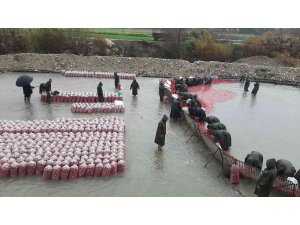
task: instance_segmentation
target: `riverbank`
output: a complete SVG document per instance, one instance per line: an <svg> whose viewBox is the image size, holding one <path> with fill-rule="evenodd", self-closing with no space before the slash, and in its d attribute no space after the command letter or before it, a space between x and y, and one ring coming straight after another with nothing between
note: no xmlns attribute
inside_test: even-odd
<svg viewBox="0 0 300 225"><path fill-rule="evenodd" d="M191 63L185 60L173 59L148 58L128 57L96 56L82 56L67 54L46 54L25 53L21 54L0 55L0 71L5 72L9 71L16 72L46 72L59 73L65 70L79 70L121 72L134 73L138 76L161 77L170 77L194 75L204 73L208 73L227 79L238 79L243 75L248 76L252 79L257 79L263 82L268 82L280 84L286 84L300 86L300 68L259 65L252 65L245 63L236 62L232 63L228 63L209 61L211 62L198 61Z"/></svg>

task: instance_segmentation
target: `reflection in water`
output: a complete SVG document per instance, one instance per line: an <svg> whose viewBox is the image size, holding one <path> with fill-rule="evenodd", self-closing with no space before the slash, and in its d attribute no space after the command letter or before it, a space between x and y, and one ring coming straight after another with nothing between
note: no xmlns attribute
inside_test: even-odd
<svg viewBox="0 0 300 225"><path fill-rule="evenodd" d="M154 153L153 165L154 169L159 171L162 170L163 170L165 162L164 153L163 149L162 151L160 151L156 150Z"/></svg>
<svg viewBox="0 0 300 225"><path fill-rule="evenodd" d="M250 107L253 108L254 108L256 101L256 95L251 95Z"/></svg>

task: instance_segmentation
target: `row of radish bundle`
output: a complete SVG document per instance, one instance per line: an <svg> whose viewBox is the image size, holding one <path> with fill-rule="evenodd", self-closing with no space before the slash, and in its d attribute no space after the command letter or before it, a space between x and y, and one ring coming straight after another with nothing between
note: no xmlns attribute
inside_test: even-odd
<svg viewBox="0 0 300 225"><path fill-rule="evenodd" d="M120 113L125 111L125 109L124 105L117 105L114 103L73 103L71 109L72 112L75 113Z"/></svg>
<svg viewBox="0 0 300 225"><path fill-rule="evenodd" d="M89 132L72 132L28 133L3 133L0 137L0 176L20 176L38 174L43 174L43 178L47 180L51 179L56 180L73 179L84 176L105 176L110 174L114 174L118 172L122 173L125 169L125 155L124 132L105 132L91 131Z"/></svg>
<svg viewBox="0 0 300 225"><path fill-rule="evenodd" d="M113 132L124 133L125 127L124 120L121 118L113 116L105 116L107 117L91 118L83 118L79 119L75 118L58 118L54 120L39 120L27 121L15 120L17 121L9 120L0 120L0 134L7 133L27 133L60 132L97 132Z"/></svg>
<svg viewBox="0 0 300 225"><path fill-rule="evenodd" d="M68 77L80 77L97 78L108 78L113 79L114 77L114 73L112 72L103 72L99 71L95 72L89 71L70 71L72 70L68 71L62 72L63 76ZM120 79L135 79L136 77L136 75L135 74L125 73L117 73Z"/></svg>
<svg viewBox="0 0 300 225"><path fill-rule="evenodd" d="M52 100L52 102L99 102L98 98L97 93L89 92L76 92L64 91L60 91L59 94L51 96ZM104 92L104 102L115 102L113 101L118 100L122 101L123 99L123 97L118 95L118 93L114 92ZM41 95L41 101L46 101L47 99L47 95L48 94L44 93L42 94Z"/></svg>

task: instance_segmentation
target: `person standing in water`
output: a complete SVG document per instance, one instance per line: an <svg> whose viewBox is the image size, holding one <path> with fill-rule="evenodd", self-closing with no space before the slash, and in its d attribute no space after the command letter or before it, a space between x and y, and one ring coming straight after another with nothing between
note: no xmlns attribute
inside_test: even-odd
<svg viewBox="0 0 300 225"><path fill-rule="evenodd" d="M50 80L46 82L44 88L45 86L45 90L47 94L46 102L47 101L49 103L51 103L51 93L52 89L51 85L52 83L52 79L48 79Z"/></svg>
<svg viewBox="0 0 300 225"><path fill-rule="evenodd" d="M119 76L116 71L115 73L114 71L115 88L118 89L119 83Z"/></svg>
<svg viewBox="0 0 300 225"><path fill-rule="evenodd" d="M99 82L98 87L97 85L97 89L98 101L100 102L104 102L104 99L102 87L103 86L102 82Z"/></svg>
<svg viewBox="0 0 300 225"><path fill-rule="evenodd" d="M257 81L254 85L254 87L251 93L251 94L256 95L259 89L259 84Z"/></svg>
<svg viewBox="0 0 300 225"><path fill-rule="evenodd" d="M154 142L158 145L158 150L162 150L162 148L165 144L166 127L166 123L168 119L167 115L164 114L163 118L162 119L158 124L158 125L155 138Z"/></svg>
<svg viewBox="0 0 300 225"><path fill-rule="evenodd" d="M250 80L249 77L247 77L245 83L244 87L244 91L246 92L250 91L248 89L250 84Z"/></svg>
<svg viewBox="0 0 300 225"><path fill-rule="evenodd" d="M30 98L32 93L33 93L32 89L35 87L33 87L29 84L30 85L23 86L23 91L25 104L26 102L30 103Z"/></svg>
<svg viewBox="0 0 300 225"><path fill-rule="evenodd" d="M138 83L135 78L134 80L133 78L133 82L131 83L130 90L132 90L132 95L134 96L138 95L138 89L140 88Z"/></svg>
<svg viewBox="0 0 300 225"><path fill-rule="evenodd" d="M163 83L164 82L160 81L159 86L159 90L160 102L163 102L164 92L165 88Z"/></svg>

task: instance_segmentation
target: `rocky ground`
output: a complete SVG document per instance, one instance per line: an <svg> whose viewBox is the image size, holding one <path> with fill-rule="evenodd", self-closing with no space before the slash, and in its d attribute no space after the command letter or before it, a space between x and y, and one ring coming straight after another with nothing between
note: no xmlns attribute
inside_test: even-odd
<svg viewBox="0 0 300 225"><path fill-rule="evenodd" d="M178 76L199 75L197 74L208 73L219 76L223 78L229 78L233 79L238 78L243 75L248 76L253 79L258 79L262 81L300 85L300 68L296 67L285 67L273 61L271 62L269 58L264 60L262 58L254 60L250 58L231 63L197 61L193 63L184 60L152 58L116 57L108 56L82 56L66 54L42 54L26 53L22 54L0 55L0 71L25 71L48 72L60 72L66 70L112 71L134 73L140 76L173 77ZM261 63L263 61L266 63Z"/></svg>

